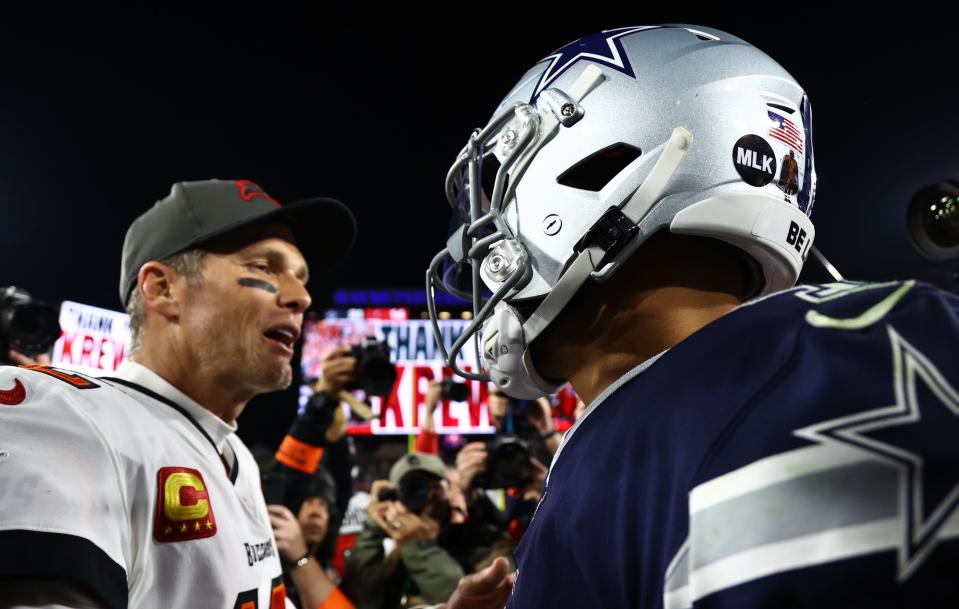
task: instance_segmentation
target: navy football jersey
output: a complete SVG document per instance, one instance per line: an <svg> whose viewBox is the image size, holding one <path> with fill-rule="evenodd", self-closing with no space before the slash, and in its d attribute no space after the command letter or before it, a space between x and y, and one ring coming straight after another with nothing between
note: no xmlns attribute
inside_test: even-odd
<svg viewBox="0 0 959 609"><path fill-rule="evenodd" d="M543 499L517 551L518 575L508 607L646 608L959 607L959 311L959 297L911 281L869 284L847 282L799 287L737 308L618 380L597 398L569 433L553 461Z"/></svg>

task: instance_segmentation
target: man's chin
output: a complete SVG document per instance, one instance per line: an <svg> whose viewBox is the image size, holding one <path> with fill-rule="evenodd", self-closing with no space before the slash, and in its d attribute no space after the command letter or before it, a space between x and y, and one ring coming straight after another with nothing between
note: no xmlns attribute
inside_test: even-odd
<svg viewBox="0 0 959 609"><path fill-rule="evenodd" d="M281 376L278 379L274 390L278 391L286 389L292 384L292 378L293 378L291 366L288 363L283 369Z"/></svg>
<svg viewBox="0 0 959 609"><path fill-rule="evenodd" d="M287 363L281 367L272 369L262 375L257 394L262 394L269 393L286 389L291 385L293 376L291 366Z"/></svg>

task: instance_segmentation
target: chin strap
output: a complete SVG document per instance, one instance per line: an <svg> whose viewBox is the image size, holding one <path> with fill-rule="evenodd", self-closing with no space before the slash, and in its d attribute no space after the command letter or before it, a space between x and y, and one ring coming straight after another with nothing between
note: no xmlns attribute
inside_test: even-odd
<svg viewBox="0 0 959 609"><path fill-rule="evenodd" d="M532 361L529 346L563 309L596 269L600 268L638 233L636 224L660 198L689 151L692 141L692 133L678 126L673 132L657 162L644 182L622 207L612 207L591 228L577 246L578 254L543 301L525 322L516 309L504 302L498 303L483 332L483 355L493 381L510 395L522 399L530 399L557 391L562 384L552 383L540 376Z"/></svg>
<svg viewBox="0 0 959 609"><path fill-rule="evenodd" d="M592 228L581 243L584 247L544 300L523 325L527 345L537 338L568 303L594 271L601 267L607 259L622 247L635 233L635 227L651 208L660 198L686 156L692 144L692 134L683 127L676 127L672 133L662 153L648 176L621 208L611 208L604 217L607 221L602 227L606 230L596 236ZM620 234L610 239L610 234L621 229ZM617 216L627 219L628 223L617 221ZM604 239L606 243L590 244Z"/></svg>

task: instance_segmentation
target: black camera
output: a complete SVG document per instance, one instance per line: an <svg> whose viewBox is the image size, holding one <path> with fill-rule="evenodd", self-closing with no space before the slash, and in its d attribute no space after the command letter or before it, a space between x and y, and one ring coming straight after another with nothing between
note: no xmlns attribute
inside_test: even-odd
<svg viewBox="0 0 959 609"><path fill-rule="evenodd" d="M907 214L907 223L910 236L915 247L925 257L934 260L946 260L959 258L959 181L948 180L923 187L914 194L909 203Z"/></svg>
<svg viewBox="0 0 959 609"><path fill-rule="evenodd" d="M0 362L5 361L7 351L10 347L27 356L35 356L49 351L53 346L61 334L58 313L56 309L42 302L33 299L27 291L13 286L0 288Z"/></svg>
<svg viewBox="0 0 959 609"><path fill-rule="evenodd" d="M389 488L381 490L377 497L379 501L400 501L409 511L419 514L432 502L435 494L435 485L436 477L428 473L415 471L409 473L402 478L398 488Z"/></svg>
<svg viewBox="0 0 959 609"><path fill-rule="evenodd" d="M397 377L395 368L390 359L390 347L385 343L376 341L374 337L366 337L360 345L355 346L347 352L346 356L356 358L355 381L345 388L349 390L361 389L368 395L387 397L391 392Z"/></svg>
<svg viewBox="0 0 959 609"><path fill-rule="evenodd" d="M528 442L513 434L504 434L498 436L487 444L488 457L486 471L478 477L476 484L480 487L489 489L519 487L524 486L528 481L530 475L532 452Z"/></svg>
<svg viewBox="0 0 959 609"><path fill-rule="evenodd" d="M469 395L469 387L464 383L460 383L455 381L451 378L442 379L441 386L441 400L458 401L464 401L468 399Z"/></svg>

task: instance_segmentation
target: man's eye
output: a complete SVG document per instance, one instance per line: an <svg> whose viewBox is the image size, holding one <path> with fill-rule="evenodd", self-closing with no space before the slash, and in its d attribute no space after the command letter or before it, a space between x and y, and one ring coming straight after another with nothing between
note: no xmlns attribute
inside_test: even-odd
<svg viewBox="0 0 959 609"><path fill-rule="evenodd" d="M265 263L250 263L250 267L262 272L269 272L269 265Z"/></svg>

